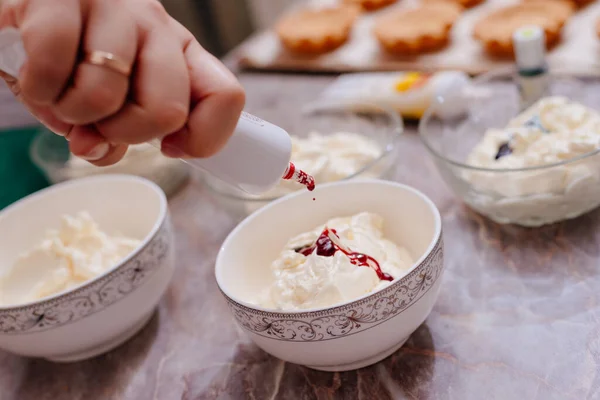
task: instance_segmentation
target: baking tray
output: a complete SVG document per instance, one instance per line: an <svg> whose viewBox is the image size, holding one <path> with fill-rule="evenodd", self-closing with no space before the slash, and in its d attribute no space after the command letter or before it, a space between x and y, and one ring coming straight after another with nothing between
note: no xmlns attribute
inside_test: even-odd
<svg viewBox="0 0 600 400"><path fill-rule="evenodd" d="M456 23L451 33L451 44L443 50L435 53L412 57L400 57L386 54L371 33L372 26L375 18L392 10L413 7L419 4L420 0L400 0L395 4L373 13L366 13L357 20L350 39L345 45L330 53L318 56L305 56L292 54L282 47L276 34L271 30L261 32L247 40L239 49L237 55L241 67L258 70L324 72L380 71L401 70L436 71L441 70L459 70L473 75L487 72L495 68L508 66L510 61L491 58L484 52L480 43L472 38L472 27L483 16L494 10L507 5L519 3L519 0L487 0L474 8L466 10ZM600 77L600 41L595 32L596 19L600 17L600 2L596 1L577 11L564 26L562 42L548 53L548 63L555 73L587 77Z"/></svg>

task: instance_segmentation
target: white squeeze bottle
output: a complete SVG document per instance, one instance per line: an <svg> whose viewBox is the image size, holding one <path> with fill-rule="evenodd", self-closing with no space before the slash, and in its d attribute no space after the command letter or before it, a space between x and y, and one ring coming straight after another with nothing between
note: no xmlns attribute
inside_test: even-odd
<svg viewBox="0 0 600 400"><path fill-rule="evenodd" d="M315 187L312 178L300 170L296 170L294 166L290 161L292 145L290 135L281 128L250 114L244 112L238 122L233 135L221 151L213 156L202 159L185 159L184 161L209 173L229 184L251 194L260 194L272 188L283 178L296 180L304 184L311 190ZM0 31L0 70L17 77L19 69L25 61L26 55L18 30L11 28ZM160 149L160 141L155 140L149 143Z"/></svg>
<svg viewBox="0 0 600 400"><path fill-rule="evenodd" d="M548 66L546 60L546 43L544 30L538 26L524 26L515 31L513 35L513 44L517 74L516 79L520 97L520 104L521 110L525 110L540 99L547 95L549 88L549 75Z"/></svg>
<svg viewBox="0 0 600 400"><path fill-rule="evenodd" d="M225 182L251 194L262 194L274 186L283 178L299 180L301 177L291 175L302 171L295 171L290 161L292 146L291 138L285 130L248 113L243 112L239 120L232 136L223 148L216 154L208 158L185 159L184 161L209 173ZM160 142L153 141L153 145L160 148Z"/></svg>

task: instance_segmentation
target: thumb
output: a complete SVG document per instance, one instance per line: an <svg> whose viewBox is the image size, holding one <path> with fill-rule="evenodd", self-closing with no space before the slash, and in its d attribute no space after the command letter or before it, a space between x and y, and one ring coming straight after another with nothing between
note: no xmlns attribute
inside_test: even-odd
<svg viewBox="0 0 600 400"><path fill-rule="evenodd" d="M242 87L235 77L220 61L205 50L197 41L193 40L186 48L185 55L190 73L191 87L191 109L186 126L179 131L165 137L162 143L162 150L165 155L173 157L208 157L219 151L226 143L233 133L245 104L245 93Z"/></svg>

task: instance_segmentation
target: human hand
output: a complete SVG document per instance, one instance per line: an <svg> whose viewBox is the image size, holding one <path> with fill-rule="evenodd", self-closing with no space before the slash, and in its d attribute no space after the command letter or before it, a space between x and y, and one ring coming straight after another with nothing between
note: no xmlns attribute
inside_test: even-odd
<svg viewBox="0 0 600 400"><path fill-rule="evenodd" d="M173 157L208 157L221 149L233 132L245 103L244 91L232 73L218 60L201 47L190 32L168 15L157 0L4 0L0 13L0 29L11 26L19 29L28 58L17 79L1 74L13 92L38 119L52 131L67 138L72 153L100 166L113 164L123 157L129 145L164 137L161 148L165 155ZM107 65L97 65L79 57L95 52L106 52L114 55L131 74L119 72Z"/></svg>

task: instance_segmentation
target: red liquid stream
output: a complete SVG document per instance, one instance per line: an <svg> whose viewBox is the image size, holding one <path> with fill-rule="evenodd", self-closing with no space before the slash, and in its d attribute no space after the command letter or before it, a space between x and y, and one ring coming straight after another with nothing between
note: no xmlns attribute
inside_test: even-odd
<svg viewBox="0 0 600 400"><path fill-rule="evenodd" d="M376 273L380 280L393 281L393 277L387 273L383 272L378 262L372 257L362 253L352 252L350 250L343 248L332 240L332 235L339 239L339 237L334 229L325 228L314 244L306 247L295 249L296 252L307 256L311 254L316 250L317 255L325 257L331 257L338 251L340 251L348 257L353 265L372 268Z"/></svg>
<svg viewBox="0 0 600 400"><path fill-rule="evenodd" d="M301 170L296 168L294 164L291 161L282 179L287 180L294 180L299 183L305 186L309 191L313 191L315 188L315 181L313 177L305 172Z"/></svg>

